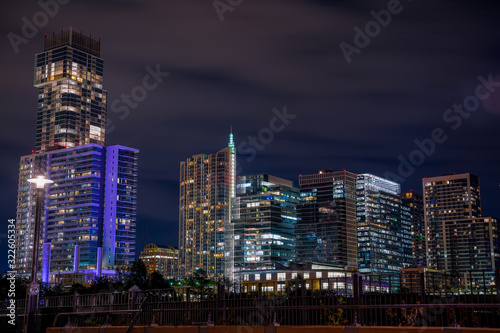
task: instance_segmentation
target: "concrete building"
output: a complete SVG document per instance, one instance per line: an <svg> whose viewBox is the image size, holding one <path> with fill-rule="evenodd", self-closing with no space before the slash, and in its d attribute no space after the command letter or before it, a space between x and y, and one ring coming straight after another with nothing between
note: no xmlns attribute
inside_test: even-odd
<svg viewBox="0 0 500 333"><path fill-rule="evenodd" d="M482 285L484 279L494 283L494 270L500 267L499 220L493 217L482 216L479 178L469 173L463 174L447 174L442 176L425 178L423 180L427 262L429 268L455 273L459 275L465 284Z"/></svg>
<svg viewBox="0 0 500 333"><path fill-rule="evenodd" d="M213 154L203 154L195 155L180 163L179 233L179 276L183 277L199 269L203 269L210 278L218 278L222 276L233 277L234 264L231 260L230 252L225 253L226 239L231 243L227 246L232 249L231 220L231 201L235 196L235 151L233 137L231 132L229 143L227 147Z"/></svg>
<svg viewBox="0 0 500 333"><path fill-rule="evenodd" d="M56 34L45 36L44 51L35 55L35 72L34 85L38 90L38 103L36 141L35 152L44 152L58 147L55 146L70 147L92 143L105 145L105 139L107 92L103 88L103 61L100 57L100 41L74 31L71 27Z"/></svg>
<svg viewBox="0 0 500 333"><path fill-rule="evenodd" d="M139 257L144 263L146 267L148 274L150 274L156 271L163 275L164 278L169 279L173 279L177 278L178 269L179 253L178 249L171 246L156 245L151 243L145 246Z"/></svg>

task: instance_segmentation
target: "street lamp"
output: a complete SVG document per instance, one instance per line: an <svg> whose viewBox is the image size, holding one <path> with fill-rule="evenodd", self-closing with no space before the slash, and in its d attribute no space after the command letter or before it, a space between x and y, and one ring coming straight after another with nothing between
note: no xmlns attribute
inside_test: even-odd
<svg viewBox="0 0 500 333"><path fill-rule="evenodd" d="M24 333L36 332L35 321L35 312L38 305L39 285L36 281L37 273L38 251L39 243L39 232L41 220L42 200L43 192L46 184L54 183L53 181L46 178L42 175L39 175L35 178L29 179L27 181L36 185L36 196L35 217L35 221L33 239L33 245L31 269L31 280L27 289L27 306L25 307L28 312L24 315L25 320Z"/></svg>

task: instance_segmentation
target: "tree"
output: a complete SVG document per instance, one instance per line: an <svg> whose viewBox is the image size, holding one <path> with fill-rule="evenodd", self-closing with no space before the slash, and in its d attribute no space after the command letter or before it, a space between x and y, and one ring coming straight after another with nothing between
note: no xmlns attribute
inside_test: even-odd
<svg viewBox="0 0 500 333"><path fill-rule="evenodd" d="M86 293L87 289L83 285L79 283L74 283L69 290L69 294L76 294L74 293L82 294Z"/></svg>
<svg viewBox="0 0 500 333"><path fill-rule="evenodd" d="M128 289L133 286L136 285L143 290L147 287L148 278L147 271L146 267L143 261L140 259L134 262L131 267L130 272L125 278L125 288Z"/></svg>
<svg viewBox="0 0 500 333"><path fill-rule="evenodd" d="M286 295L293 296L298 295L298 296L302 295L302 285L304 280L302 276L299 274L297 274L296 278L293 279L286 282L285 291Z"/></svg>
<svg viewBox="0 0 500 333"><path fill-rule="evenodd" d="M195 271L191 274L186 277L183 281L186 286L190 287L194 287L196 291L200 294L205 295L207 295L211 293L212 289L207 287L211 284L211 280L208 277L207 273L202 269L200 269Z"/></svg>
<svg viewBox="0 0 500 333"><path fill-rule="evenodd" d="M149 275L148 282L148 289L165 289L170 287L170 285L166 279L157 270Z"/></svg>

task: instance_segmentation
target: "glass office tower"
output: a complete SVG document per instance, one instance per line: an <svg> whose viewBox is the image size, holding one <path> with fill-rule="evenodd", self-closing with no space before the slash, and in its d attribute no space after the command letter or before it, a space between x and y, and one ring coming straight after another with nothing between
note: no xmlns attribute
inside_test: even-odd
<svg viewBox="0 0 500 333"><path fill-rule="evenodd" d="M333 264L342 267L357 267L356 205L356 174L344 170L335 172L330 169L318 171L315 175L300 175L299 179L300 189L300 202L297 207L298 220L296 226L296 234L297 262L313 262Z"/></svg>
<svg viewBox="0 0 500 333"><path fill-rule="evenodd" d="M48 176L54 183L47 186L41 228L41 247L39 268L45 251L49 253L51 272L83 272L89 269L125 269L133 263L135 254L137 181L138 166L137 162L138 150L122 146L105 147L93 144L56 150L50 152L25 156L21 158L16 231L16 259L17 271L21 274L29 274L30 268L34 219L34 206L35 194L27 180L40 171ZM103 249L101 258L97 253ZM42 244L49 244L47 248Z"/></svg>
<svg viewBox="0 0 500 333"><path fill-rule="evenodd" d="M53 149L57 146L70 147L92 143L105 145L106 105L107 92L103 88L103 61L100 57L100 41L76 32L69 28L51 36L45 35L44 51L35 56L35 71L34 86L38 88L38 102L36 144L35 152L43 152Z"/></svg>
<svg viewBox="0 0 500 333"><path fill-rule="evenodd" d="M400 184L369 174L359 174L357 178L356 186L357 198L358 247L359 272L379 274L398 274L399 270L412 263L411 221L403 211L400 195Z"/></svg>
<svg viewBox="0 0 500 333"><path fill-rule="evenodd" d="M233 200L232 211L232 223L234 242L234 247L230 251L234 261L234 273L237 279L243 271L275 269L275 262L285 264L289 261L295 261L295 243L294 226L297 220L296 211L296 206L299 200L299 190L293 186L294 182L266 174L237 177L236 189L237 197Z"/></svg>
<svg viewBox="0 0 500 333"><path fill-rule="evenodd" d="M411 223L412 245L412 249L413 265L427 267L426 255L424 215L423 202L423 196L412 191L401 193L402 205L403 203L402 209L404 209Z"/></svg>
<svg viewBox="0 0 500 333"><path fill-rule="evenodd" d="M179 211L179 276L183 277L199 269L203 269L210 278L218 278L225 275L231 278L233 263L225 261L225 247L226 235L232 240L230 232L231 228L230 223L231 219L230 212L231 200L235 195L235 151L232 133L227 147L213 154L203 154L195 155L180 163L180 188Z"/></svg>

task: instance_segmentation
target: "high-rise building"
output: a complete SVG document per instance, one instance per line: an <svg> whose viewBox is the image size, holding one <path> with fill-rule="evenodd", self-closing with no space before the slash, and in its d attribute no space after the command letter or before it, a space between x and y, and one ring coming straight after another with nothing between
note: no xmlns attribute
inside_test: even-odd
<svg viewBox="0 0 500 333"><path fill-rule="evenodd" d="M266 174L250 175L236 178L236 197L233 201L231 226L233 232L234 248L227 251L233 256L234 266L234 273L237 278L243 271L274 269L276 262L285 264L289 261L295 261L295 241L294 226L297 220L296 208L299 198L299 190L293 186L294 182Z"/></svg>
<svg viewBox="0 0 500 333"><path fill-rule="evenodd" d="M398 274L400 269L411 264L412 260L411 221L407 215L403 214L399 184L370 174L359 174L357 178L356 186L357 198L358 244L359 272L374 274Z"/></svg>
<svg viewBox="0 0 500 333"><path fill-rule="evenodd" d="M344 170L335 172L330 169L319 171L315 174L307 175L300 175L299 179L300 189L300 202L297 207L298 220L296 226L296 236L297 262L313 262L333 264L343 267L347 266L357 267L356 203L356 174Z"/></svg>
<svg viewBox="0 0 500 333"><path fill-rule="evenodd" d="M481 213L480 182L478 177L469 173L462 174L451 174L423 179L427 258L428 267L449 272L468 270L487 270L491 271L499 268L500 252L498 224L498 220L492 217L483 217ZM481 273L478 279L482 279Z"/></svg>
<svg viewBox="0 0 500 333"><path fill-rule="evenodd" d="M16 232L16 257L17 271L22 274L28 274L31 267L31 257L34 222L35 194L27 180L40 171L55 182L46 188L44 201L45 207L41 226L39 267L42 268L41 260L45 252L50 251L50 272L79 272L104 268L109 270L128 267L134 262L135 248L137 182L138 165L137 160L138 150L122 146L105 147L94 144L80 146L29 155L21 157Z"/></svg>
<svg viewBox="0 0 500 333"><path fill-rule="evenodd" d="M411 222L412 248L413 265L425 267L427 266L426 257L425 233L423 200L423 195L411 191L401 193L403 213L407 215Z"/></svg>
<svg viewBox="0 0 500 333"><path fill-rule="evenodd" d="M146 267L148 275L156 271L163 275L164 278L168 279L172 279L177 278L178 268L179 250L171 246L167 246L152 244L147 244L144 248L139 257L144 263Z"/></svg>
<svg viewBox="0 0 500 333"><path fill-rule="evenodd" d="M100 41L76 32L69 28L51 36L45 36L45 51L35 56L35 85L38 89L38 103L36 148L31 154L21 157L19 178L16 229L16 269L21 274L29 274L31 269L35 218L35 190L27 180L42 173L55 182L45 188L41 220L38 266L44 283L50 281L50 273L88 273L92 270L94 275L101 276L104 267L106 275L113 274L114 269L128 267L133 262L135 254L136 205L137 197L138 150L118 145L104 148L106 115L106 91L102 90L103 76L103 63L100 57Z"/></svg>
<svg viewBox="0 0 500 333"><path fill-rule="evenodd" d="M180 163L179 233L179 273L181 277L188 275L199 269L203 269L211 279L225 275L231 278L234 263L225 260L225 249L226 235L232 241L230 224L231 218L231 199L235 197L235 149L232 132L227 147L213 154L203 154L195 155Z"/></svg>
<svg viewBox="0 0 500 333"><path fill-rule="evenodd" d="M37 115L36 152L44 152L61 146L70 147L92 143L105 145L106 105L107 92L103 88L103 61L100 57L100 41L84 35L69 28L51 36L45 35L44 51L35 56L35 71L34 86L38 88L38 111Z"/></svg>

